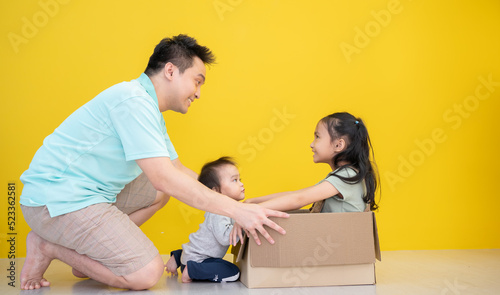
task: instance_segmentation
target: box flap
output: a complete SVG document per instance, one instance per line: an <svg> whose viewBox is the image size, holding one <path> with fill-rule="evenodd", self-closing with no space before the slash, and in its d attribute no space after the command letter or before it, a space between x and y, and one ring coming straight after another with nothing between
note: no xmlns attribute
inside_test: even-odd
<svg viewBox="0 0 500 295"><path fill-rule="evenodd" d="M272 230L268 231L276 242L273 246L265 242L264 238L259 234L262 244L258 246L253 239L248 239L246 243L249 251L250 263L253 267L292 267L299 266L361 264L375 262L375 253L374 248L375 242L373 213L369 212L357 213L313 213L291 214L289 218L270 218L287 231L287 235L282 235Z"/></svg>
<svg viewBox="0 0 500 295"><path fill-rule="evenodd" d="M236 263L240 261L245 253L248 243L248 238L245 232L243 232L243 239L244 243L243 245L241 241L238 242L236 246L232 246L231 251L231 252L233 255L233 262Z"/></svg>
<svg viewBox="0 0 500 295"><path fill-rule="evenodd" d="M376 223L375 215L373 212L373 228L374 240L375 252L375 256L377 260L381 261L381 254L379 241L377 224Z"/></svg>

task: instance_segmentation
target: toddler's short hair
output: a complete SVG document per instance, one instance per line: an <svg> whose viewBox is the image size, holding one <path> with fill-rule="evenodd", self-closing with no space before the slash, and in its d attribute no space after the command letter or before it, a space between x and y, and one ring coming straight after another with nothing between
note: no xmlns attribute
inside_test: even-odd
<svg viewBox="0 0 500 295"><path fill-rule="evenodd" d="M219 194L221 190L220 185L220 181L219 176L217 173L217 169L225 165L230 165L237 166L234 160L230 157L222 157L214 161L206 163L202 168L198 178L198 182L199 181L206 186L211 189L215 189Z"/></svg>

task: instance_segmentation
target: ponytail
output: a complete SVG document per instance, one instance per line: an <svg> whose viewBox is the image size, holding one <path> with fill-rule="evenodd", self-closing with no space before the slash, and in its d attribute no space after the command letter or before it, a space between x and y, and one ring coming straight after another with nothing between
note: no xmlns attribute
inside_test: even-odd
<svg viewBox="0 0 500 295"><path fill-rule="evenodd" d="M343 181L350 184L358 183L364 180L366 188L366 193L363 198L364 202L370 205L372 211L376 210L378 206L375 201L375 193L379 182L378 174L374 167L376 167L374 160L374 154L373 150L366 126L360 118L356 118L350 114L345 112L340 112L329 115L321 120L326 126L332 141L342 137L346 140L347 146L343 151L335 155L332 159L333 166L339 168L332 174L339 178ZM337 174L341 171L349 167L356 170L357 174L352 177L345 177ZM349 163L339 167L340 162L345 162ZM370 153L372 159L370 161Z"/></svg>

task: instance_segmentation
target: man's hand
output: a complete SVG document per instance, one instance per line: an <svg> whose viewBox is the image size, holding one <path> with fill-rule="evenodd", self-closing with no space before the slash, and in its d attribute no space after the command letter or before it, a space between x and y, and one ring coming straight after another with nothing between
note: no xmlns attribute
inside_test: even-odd
<svg viewBox="0 0 500 295"><path fill-rule="evenodd" d="M283 218L288 218L289 214L278 211L267 209L255 204L246 204L240 203L239 209L235 215L235 225L238 224L246 231L249 236L252 236L255 241L260 246L261 242L256 231L260 232L269 243L274 244L274 241L267 231L264 227L265 225L278 232L285 235L286 231L267 217L271 216ZM242 238L240 230L236 235ZM234 238L230 241L234 242Z"/></svg>

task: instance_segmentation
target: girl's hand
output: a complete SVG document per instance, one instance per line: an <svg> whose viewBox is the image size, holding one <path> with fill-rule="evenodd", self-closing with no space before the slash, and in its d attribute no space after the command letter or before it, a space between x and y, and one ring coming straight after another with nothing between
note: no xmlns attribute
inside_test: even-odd
<svg viewBox="0 0 500 295"><path fill-rule="evenodd" d="M235 223L229 236L229 241L230 245L235 246L240 240L242 245L244 242L243 235L242 231L243 231L242 227L237 223Z"/></svg>

